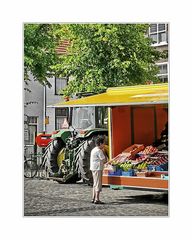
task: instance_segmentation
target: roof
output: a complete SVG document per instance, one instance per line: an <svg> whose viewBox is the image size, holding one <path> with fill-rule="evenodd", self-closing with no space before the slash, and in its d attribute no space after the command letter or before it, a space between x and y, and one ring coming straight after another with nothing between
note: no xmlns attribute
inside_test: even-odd
<svg viewBox="0 0 192 240"><path fill-rule="evenodd" d="M168 84L166 83L162 83L164 84L159 84L141 85L121 87L108 88L106 92L104 93L73 100L68 101L64 101L49 107L69 107L92 106L115 106L130 105L155 104L159 104L168 103Z"/></svg>
<svg viewBox="0 0 192 240"><path fill-rule="evenodd" d="M59 45L56 49L56 51L58 55L62 55L67 54L67 49L70 45L70 41L69 40L65 40L61 42L60 43Z"/></svg>

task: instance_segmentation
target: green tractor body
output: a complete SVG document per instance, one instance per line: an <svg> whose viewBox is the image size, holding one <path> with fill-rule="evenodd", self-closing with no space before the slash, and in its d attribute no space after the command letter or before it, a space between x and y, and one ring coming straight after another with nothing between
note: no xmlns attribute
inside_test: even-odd
<svg viewBox="0 0 192 240"><path fill-rule="evenodd" d="M89 170L90 164L90 155L91 151L95 146L95 141L98 136L106 136L106 145L107 143L108 130L105 128L96 128L98 127L82 129L70 127L67 129L62 129L55 132L51 137L52 141L49 144L46 149L47 155L46 155L49 165L49 176L53 178L58 179L58 182L75 182L81 179L88 182L92 183L92 175L90 169ZM87 122L83 117L83 123ZM76 116L76 122L78 117Z"/></svg>
<svg viewBox="0 0 192 240"><path fill-rule="evenodd" d="M58 131L57 132L52 134L51 138L54 139L59 138L63 140L63 142L65 142L67 138L71 137L72 135L71 134L71 130L69 129L62 129Z"/></svg>

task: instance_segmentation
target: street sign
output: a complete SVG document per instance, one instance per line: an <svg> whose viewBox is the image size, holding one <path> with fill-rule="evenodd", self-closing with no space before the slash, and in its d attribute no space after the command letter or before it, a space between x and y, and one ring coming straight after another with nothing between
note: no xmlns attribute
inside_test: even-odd
<svg viewBox="0 0 192 240"><path fill-rule="evenodd" d="M45 123L46 125L49 124L49 116L46 116L45 119Z"/></svg>

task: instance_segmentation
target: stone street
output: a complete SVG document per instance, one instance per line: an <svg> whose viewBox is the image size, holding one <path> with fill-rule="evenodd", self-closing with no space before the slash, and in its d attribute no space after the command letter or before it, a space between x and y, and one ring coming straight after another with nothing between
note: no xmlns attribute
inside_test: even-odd
<svg viewBox="0 0 192 240"><path fill-rule="evenodd" d="M49 180L28 179L24 179L24 216L168 216L168 197L167 193L150 191L132 190L128 189L118 190L111 189L108 187L103 187L103 190L101 194L101 200L106 203L103 205L98 205L90 203L92 190L91 186L84 184L60 184L55 181Z"/></svg>

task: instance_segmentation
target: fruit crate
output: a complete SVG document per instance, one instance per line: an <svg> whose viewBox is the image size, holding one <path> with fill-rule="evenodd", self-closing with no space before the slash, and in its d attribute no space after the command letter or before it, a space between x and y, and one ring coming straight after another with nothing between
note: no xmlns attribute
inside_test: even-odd
<svg viewBox="0 0 192 240"><path fill-rule="evenodd" d="M149 165L147 166L147 170L152 171L167 171L168 169L168 163L164 163L166 164L157 165L159 166L155 165Z"/></svg>
<svg viewBox="0 0 192 240"><path fill-rule="evenodd" d="M168 169L168 163L164 163L166 164L162 164L158 166L156 166L155 170L158 171L167 171Z"/></svg>
<svg viewBox="0 0 192 240"><path fill-rule="evenodd" d="M123 154L128 153L132 154L131 155L131 157L134 157L136 153L137 153L141 151L145 149L143 148L145 148L143 144L135 144L131 146L126 149L122 152Z"/></svg>
<svg viewBox="0 0 192 240"><path fill-rule="evenodd" d="M122 171L122 176L135 176L135 171L132 169L131 169L127 171Z"/></svg>
<svg viewBox="0 0 192 240"><path fill-rule="evenodd" d="M147 168L147 170L151 171L155 171L157 166L153 165L148 165Z"/></svg>
<svg viewBox="0 0 192 240"><path fill-rule="evenodd" d="M112 159L112 161L117 162L124 162L129 159L127 158L131 155L128 153L123 153L116 156L116 157Z"/></svg>
<svg viewBox="0 0 192 240"><path fill-rule="evenodd" d="M123 170L119 169L115 171L108 171L108 175L111 176L121 176L122 175L122 171Z"/></svg>
<svg viewBox="0 0 192 240"><path fill-rule="evenodd" d="M138 177L147 177L151 176L151 173L147 171L140 171L142 172L137 172L136 175Z"/></svg>
<svg viewBox="0 0 192 240"><path fill-rule="evenodd" d="M106 169L103 170L103 175L108 175L108 174L110 170Z"/></svg>

